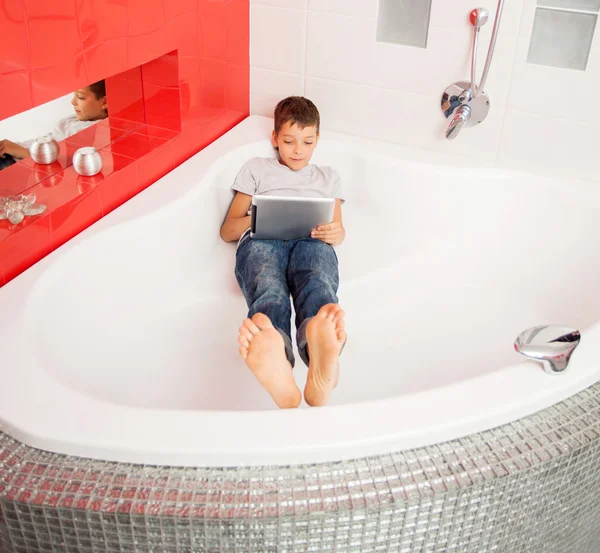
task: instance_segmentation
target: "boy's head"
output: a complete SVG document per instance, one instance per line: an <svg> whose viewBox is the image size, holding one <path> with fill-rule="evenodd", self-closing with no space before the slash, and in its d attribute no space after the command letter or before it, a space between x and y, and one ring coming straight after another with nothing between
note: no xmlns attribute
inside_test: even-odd
<svg viewBox="0 0 600 553"><path fill-rule="evenodd" d="M292 170L299 170L307 166L312 156L320 135L320 116L317 108L311 101L303 97L291 96L280 101L275 108L274 117L274 129L272 135L273 146L278 150L282 162Z"/></svg>
<svg viewBox="0 0 600 553"><path fill-rule="evenodd" d="M88 86L75 91L71 102L75 111L76 118L81 121L93 121L106 118L108 114L106 95L105 81L101 80Z"/></svg>

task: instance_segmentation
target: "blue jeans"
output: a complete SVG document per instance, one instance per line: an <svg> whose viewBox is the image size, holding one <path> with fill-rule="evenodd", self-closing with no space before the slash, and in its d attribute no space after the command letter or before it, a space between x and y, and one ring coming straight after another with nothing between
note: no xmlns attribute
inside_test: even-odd
<svg viewBox="0 0 600 553"><path fill-rule="evenodd" d="M6 154L2 157L0 157L0 170L1 170L7 167L16 163L17 161L14 157L8 154Z"/></svg>
<svg viewBox="0 0 600 553"><path fill-rule="evenodd" d="M339 302L336 294L339 286L338 261L333 247L319 240L308 238L292 240L252 240L248 233L240 242L236 255L235 275L249 307L248 317L252 317L255 313L264 313L283 337L287 358L293 367L295 363L292 349L291 334L291 314L290 293L293 299L296 315L297 343L299 354L307 367L309 363L306 336L306 327L311 318L326 304Z"/></svg>

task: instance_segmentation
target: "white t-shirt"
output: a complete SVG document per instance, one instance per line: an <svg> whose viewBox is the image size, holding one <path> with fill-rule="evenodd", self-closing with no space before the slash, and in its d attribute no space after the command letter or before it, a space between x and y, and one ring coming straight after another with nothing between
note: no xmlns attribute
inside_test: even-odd
<svg viewBox="0 0 600 553"><path fill-rule="evenodd" d="M326 166L320 167L313 164L309 164L301 170L295 171L283 164L276 158L257 158L250 159L242 168L238 174L232 186L232 190L241 192L251 196L257 195L315 197L336 198L343 199L340 175L336 170Z"/></svg>
<svg viewBox="0 0 600 553"><path fill-rule="evenodd" d="M75 115L71 115L60 120L56 125L51 134L56 141L61 141L99 122L101 120L91 121L81 121L77 119ZM36 139L31 139L20 143L19 144L29 149L35 140Z"/></svg>
<svg viewBox="0 0 600 553"><path fill-rule="evenodd" d="M344 202L340 176L337 171L327 166L318 166L311 164L296 172L280 162L278 158L260 158L256 157L247 162L239 172L231 189L251 196L257 195L336 198ZM240 241L249 232L249 228L240 236ZM250 209L248 215L252 214Z"/></svg>

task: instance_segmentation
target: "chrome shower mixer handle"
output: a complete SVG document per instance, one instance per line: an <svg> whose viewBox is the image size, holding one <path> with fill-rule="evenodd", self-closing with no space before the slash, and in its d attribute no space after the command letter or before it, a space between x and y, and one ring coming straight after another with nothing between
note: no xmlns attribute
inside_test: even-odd
<svg viewBox="0 0 600 553"><path fill-rule="evenodd" d="M469 19L473 27L473 40L471 62L471 82L459 81L449 86L444 92L441 103L444 116L451 121L445 133L446 138L451 140L456 137L463 126L468 127L473 126L481 122L486 118L489 111L489 98L484 90L493 56L501 17L504 5L504 0L499 0L490 42L481 80L477 85L476 65L479 42L479 35L481 27L486 24L489 18L489 12L484 8L474 8L469 15ZM463 108L469 106L469 111Z"/></svg>

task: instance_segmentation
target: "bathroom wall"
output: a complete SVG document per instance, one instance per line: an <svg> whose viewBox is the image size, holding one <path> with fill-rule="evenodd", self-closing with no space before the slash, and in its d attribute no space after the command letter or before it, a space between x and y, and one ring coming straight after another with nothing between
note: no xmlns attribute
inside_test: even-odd
<svg viewBox="0 0 600 553"><path fill-rule="evenodd" d="M440 111L440 98L445 88L456 81L469 79L472 30L468 17L470 10L481 5L491 10L490 20L483 28L478 68L482 71L497 4L495 0L480 4L472 0L433 0L427 49L375 42L378 0L251 0L251 113L270 115L277 100L289 94L305 95L315 101L322 114L324 128L380 140L470 156L479 161L540 173L569 175L600 181L597 147L600 127L600 28L596 29L586 72L525 63L537 0L506 0L493 63L486 88L491 100L491 113L481 125L465 130L452 142L442 138L447 122Z"/></svg>
<svg viewBox="0 0 600 553"><path fill-rule="evenodd" d="M36 186L36 194L49 208L41 215L30 217L16 225L0 219L0 287L53 250L226 132L249 114L249 0L5 0L0 7L0 26L4 44L0 58L0 120L61 97L100 79L107 78L107 90L110 117L93 128L112 139L101 144L104 165L102 173L93 177L80 177L67 164L72 148L87 144L76 144L78 135L63 144L66 162L50 175L46 167L25 160L0 172L0 189L14 193L29 193ZM134 83L126 76L140 71L143 67L143 79Z"/></svg>

